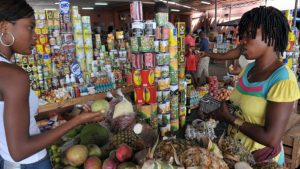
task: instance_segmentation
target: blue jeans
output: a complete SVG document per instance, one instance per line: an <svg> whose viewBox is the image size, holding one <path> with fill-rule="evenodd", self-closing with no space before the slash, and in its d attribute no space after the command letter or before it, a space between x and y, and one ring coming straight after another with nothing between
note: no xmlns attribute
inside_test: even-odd
<svg viewBox="0 0 300 169"><path fill-rule="evenodd" d="M50 161L49 155L47 154L44 158L34 163L28 164L23 164L19 165L15 168L13 169L51 169L53 168ZM0 169L4 169L8 168L11 169L11 167L6 166L6 167L4 166L5 162L3 158L0 155Z"/></svg>

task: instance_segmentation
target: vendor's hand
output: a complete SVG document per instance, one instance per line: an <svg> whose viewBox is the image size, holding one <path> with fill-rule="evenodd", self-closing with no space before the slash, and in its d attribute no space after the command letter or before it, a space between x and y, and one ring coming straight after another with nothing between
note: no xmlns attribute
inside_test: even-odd
<svg viewBox="0 0 300 169"><path fill-rule="evenodd" d="M239 74L241 71L242 70L240 66L236 65L237 66L231 65L228 67L228 72L233 75L239 75Z"/></svg>
<svg viewBox="0 0 300 169"><path fill-rule="evenodd" d="M199 51L198 55L200 58L208 56L207 52L203 51Z"/></svg>
<svg viewBox="0 0 300 169"><path fill-rule="evenodd" d="M82 124L94 122L99 122L104 120L105 119L105 115L103 113L99 112L93 112L87 111L83 111L82 113L74 117L76 119L77 123Z"/></svg>
<svg viewBox="0 0 300 169"><path fill-rule="evenodd" d="M213 118L219 121L223 121L231 124L234 122L235 117L231 114L230 113L228 107L228 106L225 101L222 101L221 104L220 108L215 111L213 115Z"/></svg>

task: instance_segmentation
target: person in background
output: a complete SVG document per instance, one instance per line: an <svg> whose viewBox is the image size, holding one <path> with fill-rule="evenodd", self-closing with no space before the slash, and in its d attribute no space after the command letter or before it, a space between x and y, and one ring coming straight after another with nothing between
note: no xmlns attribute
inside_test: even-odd
<svg viewBox="0 0 300 169"><path fill-rule="evenodd" d="M262 6L254 8L243 15L239 24L239 30L238 34L241 44L235 49L231 50L225 54L227 58L237 58L242 54L249 60L256 60L248 65L240 74L238 83L233 91L231 95L230 100L234 105L239 107L241 111L238 111L233 114L229 113L226 103L223 103L220 109L216 111L215 116L217 120L225 121L231 125L228 131L229 134L244 145L247 150L251 152L258 163L262 163L268 161L272 161L282 165L284 164L284 152L281 140L284 134L285 129L290 116L294 109L294 102L297 102L300 97L299 89L296 78L292 71L285 65L280 62L278 58L278 53L283 53L287 47L288 41L288 34L290 30L287 20L281 11L273 7ZM223 58L218 54L208 54L207 56L218 58Z"/></svg>
<svg viewBox="0 0 300 169"><path fill-rule="evenodd" d="M186 74L190 74L192 78L192 82L195 88L198 84L197 85L196 75L197 68L198 56L197 58L193 51L193 47L189 45L186 45L186 60L185 64L186 70Z"/></svg>
<svg viewBox="0 0 300 169"><path fill-rule="evenodd" d="M201 81L202 74L204 74L205 78L205 84L207 81L208 76L209 78L209 64L210 58L208 57L202 57L198 62L196 77L197 79L197 84L201 85L200 84L200 80ZM207 37L206 38L206 33L202 31L201 33L200 31L200 41L198 45L198 49L202 52L209 52L209 41Z"/></svg>
<svg viewBox="0 0 300 169"><path fill-rule="evenodd" d="M193 47L193 49L196 45L196 39L194 37L192 32L190 32L186 35L185 40L185 45L188 45L189 47Z"/></svg>
<svg viewBox="0 0 300 169"><path fill-rule="evenodd" d="M82 113L67 122L56 128L44 133L40 133L40 131L35 120L35 116L38 112L38 98L34 91L30 89L29 78L27 72L20 67L11 63L10 61L15 52L26 56L31 54L36 42L37 36L35 32L35 22L34 11L30 5L24 0L11 0L7 1L0 1L0 169L52 169L49 157L45 148L47 148L71 129L78 125L90 122L99 122L102 118L101 113Z"/></svg>

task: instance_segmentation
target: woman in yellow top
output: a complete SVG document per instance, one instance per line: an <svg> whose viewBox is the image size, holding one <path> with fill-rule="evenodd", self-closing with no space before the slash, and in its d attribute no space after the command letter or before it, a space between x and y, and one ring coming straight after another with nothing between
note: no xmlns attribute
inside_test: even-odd
<svg viewBox="0 0 300 169"><path fill-rule="evenodd" d="M227 104L223 104L219 110L215 114L216 119L224 121L232 125L228 131L233 137L241 142L254 156L256 162L276 161L281 166L284 162L284 155L281 140L289 118L293 110L293 103L298 100L300 95L296 77L289 68L280 62L276 53L281 53L285 51L288 43L288 33L290 30L287 20L283 14L277 8L261 6L253 9L247 12L243 15L239 24L239 31L238 35L241 41L241 45L237 48L228 52L225 57L233 59L239 57L242 53L248 60L255 60L255 62L251 63L241 72L239 81L232 94L230 99L234 105L239 106L240 110L233 115L228 112ZM207 55L213 58L218 58L222 57L221 55L209 54Z"/></svg>

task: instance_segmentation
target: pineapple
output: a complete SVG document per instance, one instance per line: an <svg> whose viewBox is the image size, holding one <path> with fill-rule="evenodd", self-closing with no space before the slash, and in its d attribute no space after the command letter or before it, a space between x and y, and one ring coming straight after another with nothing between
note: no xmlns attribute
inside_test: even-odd
<svg viewBox="0 0 300 169"><path fill-rule="evenodd" d="M175 158L175 154L174 153L176 152L176 154L180 154L190 146L195 145L191 142L186 140L180 139L171 139L169 140L165 140L163 141L156 147L154 155L155 159L160 159L165 162L169 162L171 160ZM175 148L175 152L174 151Z"/></svg>
<svg viewBox="0 0 300 169"><path fill-rule="evenodd" d="M180 161L185 168L192 167L199 167L205 169L228 169L228 167L226 163L221 159L217 157L212 154L207 150L203 148L197 147L192 147L184 151L180 156Z"/></svg>
<svg viewBox="0 0 300 169"><path fill-rule="evenodd" d="M244 161L250 164L251 166L255 164L255 161L253 155L245 149L245 147L238 141L231 137L226 137L224 140L223 136L222 136L219 141L218 145L224 156L224 160L228 165L230 168L234 168L235 163L240 161Z"/></svg>
<svg viewBox="0 0 300 169"><path fill-rule="evenodd" d="M118 133L112 136L111 141L110 141L112 145L116 148L120 145L122 144L126 144L132 148L136 150L140 150L144 148L145 147L143 142L134 132L130 130L126 130Z"/></svg>

